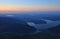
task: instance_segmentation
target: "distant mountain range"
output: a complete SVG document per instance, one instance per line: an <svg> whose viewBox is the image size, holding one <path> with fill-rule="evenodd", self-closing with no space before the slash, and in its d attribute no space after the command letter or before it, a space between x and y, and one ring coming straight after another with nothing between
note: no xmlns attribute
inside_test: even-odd
<svg viewBox="0 0 60 39"><path fill-rule="evenodd" d="M3 14L2 15L0 14L0 39L60 39L60 25L59 24L60 24L60 11L57 15L57 12L55 14L53 12L48 12L44 14L42 13L42 14L37 14L36 12L35 14L12 14L12 15L5 14L4 15ZM37 28L42 29L43 28L44 30L41 30L42 31L35 34L30 34L30 33L33 33L37 31ZM28 25L27 22L31 22L31 23L34 23L36 25L35 27L34 26L29 26L33 24ZM41 20L41 19L44 19L44 20ZM55 26L55 25L57 25ZM36 27L38 27L36 28ZM53 13L53 14L52 13ZM49 20L50 20L50 21ZM48 22L47 21L48 21ZM51 25L52 25L52 26ZM54 26L53 25L54 25ZM53 27L52 27L53 26ZM45 29L44 28L45 28Z"/></svg>

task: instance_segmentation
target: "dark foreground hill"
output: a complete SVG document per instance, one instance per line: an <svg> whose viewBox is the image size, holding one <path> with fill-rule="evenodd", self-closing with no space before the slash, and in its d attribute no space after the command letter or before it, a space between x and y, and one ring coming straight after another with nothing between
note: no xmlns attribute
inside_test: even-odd
<svg viewBox="0 0 60 39"><path fill-rule="evenodd" d="M42 32L40 32L34 35L25 35L23 39L60 39L60 25L59 25L56 27L50 28Z"/></svg>
<svg viewBox="0 0 60 39"><path fill-rule="evenodd" d="M0 38L5 39L60 39L60 25L56 26L58 27L54 27L49 29L42 32L40 32L34 35L29 35L27 34L23 36L21 36L13 34L0 34ZM45 33L45 31L46 31L46 32Z"/></svg>

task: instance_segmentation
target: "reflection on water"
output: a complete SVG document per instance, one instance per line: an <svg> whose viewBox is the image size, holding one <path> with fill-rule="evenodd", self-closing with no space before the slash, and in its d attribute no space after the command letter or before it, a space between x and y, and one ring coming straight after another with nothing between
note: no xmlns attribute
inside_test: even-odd
<svg viewBox="0 0 60 39"><path fill-rule="evenodd" d="M43 20L47 22L47 24L35 24L32 22L28 22L27 24L31 26L33 26L38 30L34 33L41 32L41 30L50 28L55 27L58 25L60 25L60 21L55 21L47 20Z"/></svg>

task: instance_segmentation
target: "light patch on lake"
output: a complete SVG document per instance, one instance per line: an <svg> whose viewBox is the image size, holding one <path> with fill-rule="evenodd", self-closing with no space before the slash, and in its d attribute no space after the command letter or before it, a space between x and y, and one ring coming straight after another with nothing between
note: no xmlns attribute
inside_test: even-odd
<svg viewBox="0 0 60 39"><path fill-rule="evenodd" d="M58 25L60 25L60 21L55 21L47 20L43 20L47 22L47 24L35 24L32 22L30 22L26 23L30 26L33 26L38 30L34 33L38 32L42 32L40 30L46 29L50 28L55 27Z"/></svg>
<svg viewBox="0 0 60 39"><path fill-rule="evenodd" d="M5 15L8 16L15 16L13 15Z"/></svg>

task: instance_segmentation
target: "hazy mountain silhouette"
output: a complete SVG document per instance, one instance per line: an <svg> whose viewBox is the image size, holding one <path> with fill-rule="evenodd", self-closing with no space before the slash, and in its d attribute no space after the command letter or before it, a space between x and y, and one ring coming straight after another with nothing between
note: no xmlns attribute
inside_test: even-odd
<svg viewBox="0 0 60 39"><path fill-rule="evenodd" d="M52 27L51 27L47 29L41 30L43 31L35 34L30 35L30 33L32 33L36 31L36 28L32 26L30 26L26 23L28 22L32 22L36 24L41 24L39 25L43 24L42 25L46 24L46 21L42 20L39 19L43 19L47 20L45 19L50 20L56 21L60 20L60 12L46 12L48 13L44 12L45 13L41 12L43 13L38 12L40 13L27 14L12 14L13 16L14 17L10 16L7 17L8 13L6 16L6 14L2 15L2 18L0 14L0 39L60 39L60 25L59 25ZM58 24L57 22L56 24ZM49 24L48 26L50 26ZM41 28L41 27L40 26L40 28ZM21 36L22 35L24 36Z"/></svg>

